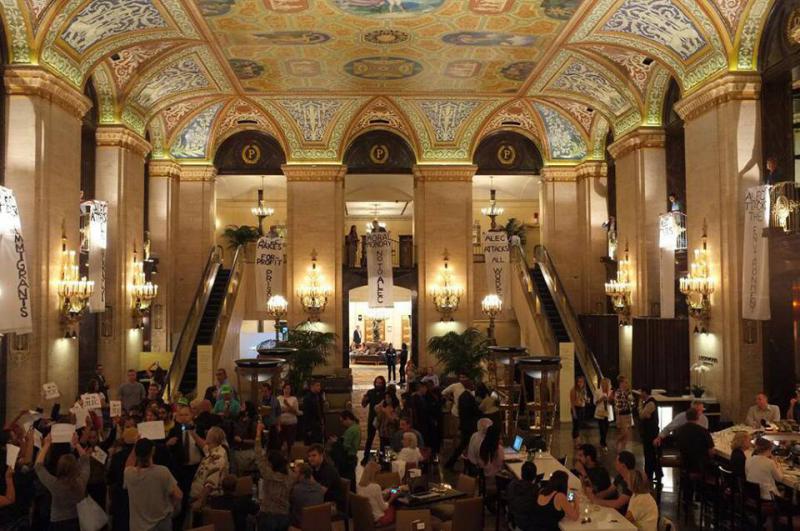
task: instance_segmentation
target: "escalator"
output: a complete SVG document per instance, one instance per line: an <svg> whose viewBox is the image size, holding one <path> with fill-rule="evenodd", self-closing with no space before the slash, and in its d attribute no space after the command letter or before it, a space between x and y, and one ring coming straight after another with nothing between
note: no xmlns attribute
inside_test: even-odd
<svg viewBox="0 0 800 531"><path fill-rule="evenodd" d="M537 263L530 271L531 277L533 281L534 288L540 297L544 314L549 324L558 343L563 343L570 342L569 335L559 313L552 295L549 290L540 265Z"/></svg>

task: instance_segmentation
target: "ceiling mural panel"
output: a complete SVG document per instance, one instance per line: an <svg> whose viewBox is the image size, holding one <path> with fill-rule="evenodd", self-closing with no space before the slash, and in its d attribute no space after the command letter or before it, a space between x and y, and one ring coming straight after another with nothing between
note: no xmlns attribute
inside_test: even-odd
<svg viewBox="0 0 800 531"><path fill-rule="evenodd" d="M121 89L125 87L130 80L143 64L157 55L173 47L175 43L169 42L156 42L133 46L120 51L110 56L109 60L117 87Z"/></svg>
<svg viewBox="0 0 800 531"><path fill-rule="evenodd" d="M579 93L599 100L616 115L620 115L630 109L632 104L626 96L605 73L581 60L574 60L548 85L549 89L560 91Z"/></svg>
<svg viewBox="0 0 800 531"><path fill-rule="evenodd" d="M437 142L450 142L454 141L458 130L465 121L471 114L481 103L480 101L471 100L459 101L435 100L428 101L420 101L419 105L430 123L435 138Z"/></svg>
<svg viewBox="0 0 800 531"><path fill-rule="evenodd" d="M61 35L61 39L75 51L79 54L83 54L88 48L104 39L122 34L139 30L165 28L167 23L156 6L149 0L126 0L122 2L115 0L91 0L71 21Z"/></svg>
<svg viewBox="0 0 800 531"><path fill-rule="evenodd" d="M171 155L177 159L204 159L208 158L207 149L214 119L222 107L223 103L216 103L204 110L192 119L181 132L177 135L172 144L170 151Z"/></svg>
<svg viewBox="0 0 800 531"><path fill-rule="evenodd" d="M208 78L204 69L195 57L187 57L161 70L154 76L147 80L139 90L133 100L138 105L143 108L148 108L152 106L158 101L183 92L190 92L211 87L212 83Z"/></svg>
<svg viewBox="0 0 800 531"><path fill-rule="evenodd" d="M609 46L595 45L590 47L594 51L620 65L625 71L630 79L642 95L645 93L647 84L655 62L646 55L638 52Z"/></svg>
<svg viewBox="0 0 800 531"><path fill-rule="evenodd" d="M433 12L444 4L445 0L329 0L335 5L347 13L359 16L384 18L389 17L412 17Z"/></svg>
<svg viewBox="0 0 800 531"><path fill-rule="evenodd" d="M549 106L536 102L534 106L542 118L548 142L550 160L581 160L587 156L587 149L583 138L577 128L571 121Z"/></svg>

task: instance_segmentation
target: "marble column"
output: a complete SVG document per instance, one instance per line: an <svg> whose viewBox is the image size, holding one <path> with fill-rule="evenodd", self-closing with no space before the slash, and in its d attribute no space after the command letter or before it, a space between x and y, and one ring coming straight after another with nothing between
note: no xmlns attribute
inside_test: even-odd
<svg viewBox="0 0 800 531"><path fill-rule="evenodd" d="M71 405L78 390L78 340L63 339L64 329L61 325L56 281L60 278L62 225L66 233L70 249L77 251L80 244L79 229L81 119L92 104L82 93L48 72L37 67L7 67L4 74L7 97L6 103L5 158L5 185L15 192L20 213L29 277L33 333L27 336L27 350L14 352L8 361L7 378L5 385L7 418L22 409L41 403L41 384L54 380L60 388L62 406Z"/></svg>
<svg viewBox="0 0 800 531"><path fill-rule="evenodd" d="M134 246L138 252L136 260L143 260L144 210L144 159L151 147L142 137L122 126L103 126L97 129L96 175L95 194L97 199L106 201L108 205L108 243L106 253L106 305L112 307L111 337L100 337L98 347L98 359L104 366L109 385L114 389L124 380L126 371L131 368L138 369L138 360L142 347L142 332L134 326L129 288L133 280Z"/></svg>
<svg viewBox="0 0 800 531"><path fill-rule="evenodd" d="M473 308L473 273L472 214L473 190L472 179L478 167L471 165L421 165L414 166L414 234L418 275L418 337L419 367L436 364L436 360L427 351L426 346L429 338L454 330L460 331L470 326L480 310ZM458 310L453 314L453 322L442 322L433 302L432 289L439 282L445 251L448 256L450 269L455 283L464 289Z"/></svg>
<svg viewBox="0 0 800 531"><path fill-rule="evenodd" d="M663 129L649 128L640 128L622 137L608 148L616 163L616 223L618 239L617 256L619 260L623 255L627 244L631 266L632 296L632 316L659 315L660 290L659 214L666 212L667 184L666 177L665 138Z"/></svg>
<svg viewBox="0 0 800 531"><path fill-rule="evenodd" d="M287 240L286 290L289 303L288 324L293 327L309 318L303 310L298 293L305 280L311 265L312 252L316 252L317 267L331 292L326 306L320 317L319 329L333 332L341 339L343 332L342 279L344 220L344 178L347 166L337 165L286 164L282 168L287 180ZM319 368L323 371L342 366L341 348L334 349L336 358L328 361L326 368Z"/></svg>
<svg viewBox="0 0 800 531"><path fill-rule="evenodd" d="M703 377L710 395L720 398L723 416L734 421L741 420L763 385L762 339L758 324L742 320L742 284L744 224L744 194L747 188L760 184L762 156L761 140L760 79L759 75L730 73L680 101L675 108L685 122L686 153L687 231L690 251L701 246L703 223L707 223L708 249L711 276L716 280L716 290L711 297L709 333L691 335L692 363L702 356L712 369ZM747 326L752 326L754 334L744 333Z"/></svg>
<svg viewBox="0 0 800 531"><path fill-rule="evenodd" d="M607 200L608 196L607 168L605 162L586 162L577 167L578 230L582 269L580 299L572 303L578 308L582 308L582 313L605 313L606 301L605 289L606 269L601 259L608 255L607 233L603 226L608 218Z"/></svg>
<svg viewBox="0 0 800 531"><path fill-rule="evenodd" d="M151 349L155 352L172 351L172 335L180 330L173 318L174 302L176 291L173 279L176 273L174 266L175 262L178 232L179 192L179 180L182 170L177 163L167 160L151 160L148 164L149 192L148 203L148 223L152 254L158 258L158 274L155 278L159 286L159 293L153 305L160 305L160 328L155 328L157 316L151 323Z"/></svg>
<svg viewBox="0 0 800 531"><path fill-rule="evenodd" d="M174 273L172 277L174 285L173 310L171 317L176 332L182 328L192 304L212 247L215 243L216 205L215 185L216 169L213 165L187 165L180 165L180 182L179 187L180 207L177 213L177 238L174 246ZM222 267L230 267L229 263Z"/></svg>

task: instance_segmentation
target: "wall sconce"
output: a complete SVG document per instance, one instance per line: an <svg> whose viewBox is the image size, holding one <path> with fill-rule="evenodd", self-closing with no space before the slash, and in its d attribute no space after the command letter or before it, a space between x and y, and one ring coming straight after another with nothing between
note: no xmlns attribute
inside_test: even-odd
<svg viewBox="0 0 800 531"><path fill-rule="evenodd" d="M267 302L267 313L275 322L276 340L280 332L280 321L288 314L288 302L282 295L272 295Z"/></svg>
<svg viewBox="0 0 800 531"><path fill-rule="evenodd" d="M714 291L715 287L714 282L710 275L708 262L706 224L704 220L702 240L702 249L694 249L694 259L688 276L680 279L680 290L686 297L690 315L696 320L695 333L707 333L710 314L710 296Z"/></svg>
<svg viewBox="0 0 800 531"><path fill-rule="evenodd" d="M317 254L315 250L312 250L311 257L311 267L306 276L304 284L298 289L298 295L304 311L309 315L309 322L320 321L320 315L325 309L331 291L329 287L324 284L322 275L317 268Z"/></svg>
<svg viewBox="0 0 800 531"><path fill-rule="evenodd" d="M144 270L144 262L137 259L137 252L135 242L134 245L133 270L133 280L130 289L132 300L132 307L135 318L142 318L149 313L152 302L156 297L158 293L158 285L147 280ZM149 247L148 243L145 243L145 250Z"/></svg>
<svg viewBox="0 0 800 531"><path fill-rule="evenodd" d="M76 252L67 249L67 236L62 224L62 243L61 266L61 275L57 283L57 290L59 297L62 322L65 326L65 338L77 338L76 327L88 307L88 301L94 290L94 281L89 281L84 277L79 277L79 267Z"/></svg>
<svg viewBox="0 0 800 531"><path fill-rule="evenodd" d="M494 342L494 338L495 318L502 310L502 299L495 294L489 294L484 297L481 303L482 312L489 318L488 337L493 344Z"/></svg>
<svg viewBox="0 0 800 531"><path fill-rule="evenodd" d="M452 314L457 311L464 289L455 285L449 265L448 261L449 259L447 251L445 249L444 258L444 267L439 276L439 284L433 286L431 293L433 301L436 311L441 314L441 321L453 321Z"/></svg>
<svg viewBox="0 0 800 531"><path fill-rule="evenodd" d="M630 268L629 251L626 243L624 258L618 262L617 274L617 278L605 283L605 292L607 296L611 298L613 308L619 319L620 326L628 325L630 321L631 305L632 284L630 281Z"/></svg>

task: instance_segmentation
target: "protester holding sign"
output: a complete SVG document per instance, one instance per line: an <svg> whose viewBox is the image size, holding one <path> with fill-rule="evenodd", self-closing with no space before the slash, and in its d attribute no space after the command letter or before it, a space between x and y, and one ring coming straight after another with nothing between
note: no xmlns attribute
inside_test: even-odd
<svg viewBox="0 0 800 531"><path fill-rule="evenodd" d="M77 459L71 454L64 454L58 458L55 475L48 471L44 463L53 443L52 437L48 435L43 442L43 447L37 457L34 469L39 480L50 493L52 499L50 511L51 528L56 528L60 530L80 530L78 519L77 504L82 501L86 494L86 487L89 476L89 457L78 443L78 437L74 432L71 442L72 447L81 458Z"/></svg>

